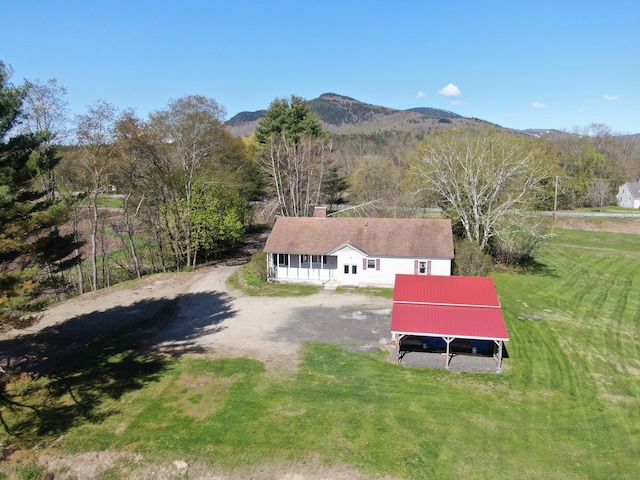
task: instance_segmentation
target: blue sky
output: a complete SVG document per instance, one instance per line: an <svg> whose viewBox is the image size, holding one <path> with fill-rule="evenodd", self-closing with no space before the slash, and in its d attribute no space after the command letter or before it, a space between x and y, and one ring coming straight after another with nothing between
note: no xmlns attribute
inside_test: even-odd
<svg viewBox="0 0 640 480"><path fill-rule="evenodd" d="M636 0L584 1L428 1L242 1L140 1L132 0L90 1L2 1L2 28L0 32L0 59L14 68L13 82L54 78L67 88L71 114L85 113L87 106L102 98L120 108L135 108L140 116L165 108L170 99L196 93L214 98L227 109L227 119L239 112L266 109L273 99L294 94L310 99L330 91L366 102L401 109L425 106L445 109L513 128L551 128L571 130L599 122L620 133L640 133L640 8Z"/></svg>

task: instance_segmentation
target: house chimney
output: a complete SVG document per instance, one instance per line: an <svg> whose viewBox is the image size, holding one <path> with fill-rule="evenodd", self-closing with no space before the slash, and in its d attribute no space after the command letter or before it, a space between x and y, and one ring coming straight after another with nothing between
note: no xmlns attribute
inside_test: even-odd
<svg viewBox="0 0 640 480"><path fill-rule="evenodd" d="M319 219L323 219L327 218L327 207L316 206L314 210L314 218Z"/></svg>

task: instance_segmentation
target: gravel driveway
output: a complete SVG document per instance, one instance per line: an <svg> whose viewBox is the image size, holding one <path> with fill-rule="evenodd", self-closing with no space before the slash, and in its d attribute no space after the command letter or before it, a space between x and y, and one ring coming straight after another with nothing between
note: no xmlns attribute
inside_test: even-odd
<svg viewBox="0 0 640 480"><path fill-rule="evenodd" d="M323 291L304 297L251 297L228 288L227 280L237 267L221 265L192 272L149 276L131 287L120 286L91 293L61 303L45 311L38 323L25 330L14 330L0 334L0 367L21 365L23 369L36 372L51 371L74 355L77 348L93 338L123 331L141 337L141 343L149 349L178 354L203 354L216 357L249 357L264 362L267 367L288 370L297 368L302 342L313 341L342 344L356 351L392 350L390 329L392 300L359 294L357 290L345 292ZM496 366L491 359L463 356L452 359L450 367L452 371L494 371ZM443 367L444 359L438 354L410 353L405 356L402 363L409 366Z"/></svg>

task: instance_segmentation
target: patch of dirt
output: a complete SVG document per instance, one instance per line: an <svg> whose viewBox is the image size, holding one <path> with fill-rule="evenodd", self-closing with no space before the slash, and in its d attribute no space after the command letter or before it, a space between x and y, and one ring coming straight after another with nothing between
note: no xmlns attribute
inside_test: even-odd
<svg viewBox="0 0 640 480"><path fill-rule="evenodd" d="M81 480L96 478L110 469L120 467L126 465L135 469L138 464L143 461L142 455L127 452L103 451L105 452L94 452L66 455L61 455L48 453L39 457L38 463L50 472L56 472L56 479L74 478Z"/></svg>
<svg viewBox="0 0 640 480"><path fill-rule="evenodd" d="M593 231L597 231L617 233L629 233L640 234L640 220L627 220L621 221L597 219L569 218L563 218L561 217L557 219L557 226L561 228L569 229Z"/></svg>
<svg viewBox="0 0 640 480"><path fill-rule="evenodd" d="M39 463L51 472L56 472L55 479L68 479L87 480L95 478L113 468L117 468L127 477L118 477L140 480L168 480L190 478L206 480L270 480L274 479L285 480L372 480L370 476L344 465L326 465L318 459L312 459L306 462L292 462L282 463L278 462L250 467L241 467L230 471L208 467L201 463L186 461L182 459L153 462L146 460L140 455L123 452L106 451L62 456L48 455L40 458ZM375 477L381 480L397 480L396 477Z"/></svg>

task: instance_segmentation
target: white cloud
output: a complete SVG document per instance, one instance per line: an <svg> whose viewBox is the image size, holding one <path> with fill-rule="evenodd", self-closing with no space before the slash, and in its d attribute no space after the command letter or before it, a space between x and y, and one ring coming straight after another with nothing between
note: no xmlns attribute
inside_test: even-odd
<svg viewBox="0 0 640 480"><path fill-rule="evenodd" d="M534 102L530 105L534 108L541 109L546 109L550 108L549 106L541 102Z"/></svg>
<svg viewBox="0 0 640 480"><path fill-rule="evenodd" d="M617 95L610 95L606 94L602 96L604 97L603 98L608 101L614 101L619 99L620 97Z"/></svg>
<svg viewBox="0 0 640 480"><path fill-rule="evenodd" d="M425 98L426 96L424 92L422 91L418 91L416 95L416 98L421 99L421 98Z"/></svg>
<svg viewBox="0 0 640 480"><path fill-rule="evenodd" d="M459 88L455 85L451 83L449 83L449 84L438 91L439 94L444 96L453 97L460 97L462 94Z"/></svg>

